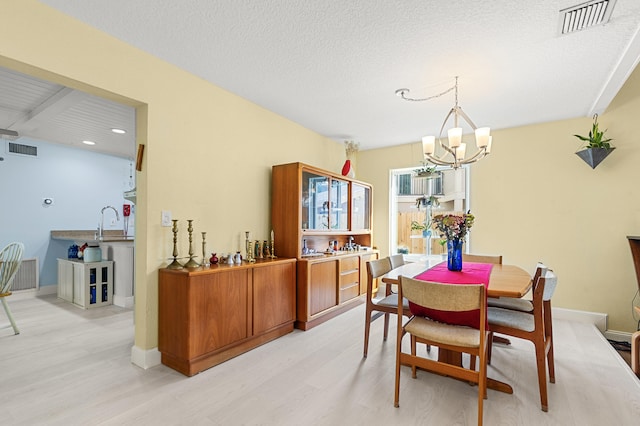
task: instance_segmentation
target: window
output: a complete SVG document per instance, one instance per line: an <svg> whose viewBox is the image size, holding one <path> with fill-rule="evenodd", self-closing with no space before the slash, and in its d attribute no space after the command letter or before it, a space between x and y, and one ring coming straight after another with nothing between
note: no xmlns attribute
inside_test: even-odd
<svg viewBox="0 0 640 426"><path fill-rule="evenodd" d="M445 249L440 243L441 239L433 230L429 236L430 224L430 219L433 215L454 212L465 212L470 209L469 204L469 177L468 168L464 167L456 170L438 167L436 177L426 178L416 176L413 169L397 169L391 171L390 182L390 254L403 253L407 261L418 260L425 256L443 254ZM429 227L423 230L425 224Z"/></svg>

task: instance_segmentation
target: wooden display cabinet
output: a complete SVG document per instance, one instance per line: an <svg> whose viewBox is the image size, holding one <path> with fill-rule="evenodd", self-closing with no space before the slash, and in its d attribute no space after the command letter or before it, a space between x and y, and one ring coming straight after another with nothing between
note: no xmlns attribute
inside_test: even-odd
<svg viewBox="0 0 640 426"><path fill-rule="evenodd" d="M298 258L297 285L297 316L296 327L306 330L327 320L363 302L361 295L366 294L366 261L377 258L377 251L371 250L372 238L372 188L369 184L301 163L292 163L272 166L272 221L275 238L275 248L277 256L294 257ZM338 246L339 250L326 253L332 242ZM305 246L312 253L302 253Z"/></svg>
<svg viewBox="0 0 640 426"><path fill-rule="evenodd" d="M188 376L195 374L292 331L295 318L295 259L274 259L236 265L215 265L188 270L178 270L160 269L159 274L159 323L158 348L161 353L162 363Z"/></svg>

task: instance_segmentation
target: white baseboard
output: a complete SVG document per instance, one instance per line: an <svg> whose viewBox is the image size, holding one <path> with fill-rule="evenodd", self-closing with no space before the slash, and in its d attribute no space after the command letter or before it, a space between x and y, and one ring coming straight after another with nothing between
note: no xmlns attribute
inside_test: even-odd
<svg viewBox="0 0 640 426"><path fill-rule="evenodd" d="M607 329L607 314L603 313L592 312L558 308L552 307L553 318L571 321L594 324L599 329L601 333L605 333Z"/></svg>
<svg viewBox="0 0 640 426"><path fill-rule="evenodd" d="M604 336L608 340L631 343L631 339L632 333L625 332L607 329L607 314L593 312L573 310L553 307L553 318L586 323L594 324Z"/></svg>
<svg viewBox="0 0 640 426"><path fill-rule="evenodd" d="M13 291L11 297L10 301L12 299L14 300L41 296L53 294L57 294L57 285L48 285L46 286L42 286L36 289L32 289Z"/></svg>
<svg viewBox="0 0 640 426"><path fill-rule="evenodd" d="M131 351L131 361L133 364L146 370L147 369L161 364L161 354L156 347L148 350L145 350L134 345Z"/></svg>
<svg viewBox="0 0 640 426"><path fill-rule="evenodd" d="M113 299L113 304L120 307L127 308L133 308L134 306L134 296L120 296L116 294Z"/></svg>
<svg viewBox="0 0 640 426"><path fill-rule="evenodd" d="M624 342L631 343L631 339L632 333L624 332L613 330L609 330L604 333L603 333L606 339L618 342Z"/></svg>

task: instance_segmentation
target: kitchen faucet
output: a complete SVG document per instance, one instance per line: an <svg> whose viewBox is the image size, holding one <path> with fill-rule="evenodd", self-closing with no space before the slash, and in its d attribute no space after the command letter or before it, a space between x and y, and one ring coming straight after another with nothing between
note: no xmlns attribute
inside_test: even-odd
<svg viewBox="0 0 640 426"><path fill-rule="evenodd" d="M103 239L104 221L104 211L107 209L111 209L115 212L116 218L116 220L119 220L119 216L118 212L114 207L110 206L106 206L101 209L101 220L99 230L99 239Z"/></svg>

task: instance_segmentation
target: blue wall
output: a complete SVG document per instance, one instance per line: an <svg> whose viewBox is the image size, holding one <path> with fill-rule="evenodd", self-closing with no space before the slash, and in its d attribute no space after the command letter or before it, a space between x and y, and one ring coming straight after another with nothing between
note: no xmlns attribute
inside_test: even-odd
<svg viewBox="0 0 640 426"><path fill-rule="evenodd" d="M121 158L34 140L23 137L14 142L38 147L38 157L31 157L8 153L8 141L0 139L0 194L0 248L15 240L25 243L25 258L39 258L41 286L57 284L57 258L66 258L70 242L50 239L50 230L92 230L98 227L102 207L110 205L118 209L120 220L110 227L111 219L115 217L113 211L105 211L105 229L123 229L122 204L131 204L123 198L123 192L134 188L135 176L131 161ZM134 207L129 220L129 234L134 234ZM43 198L52 198L55 202L50 206L43 206Z"/></svg>

